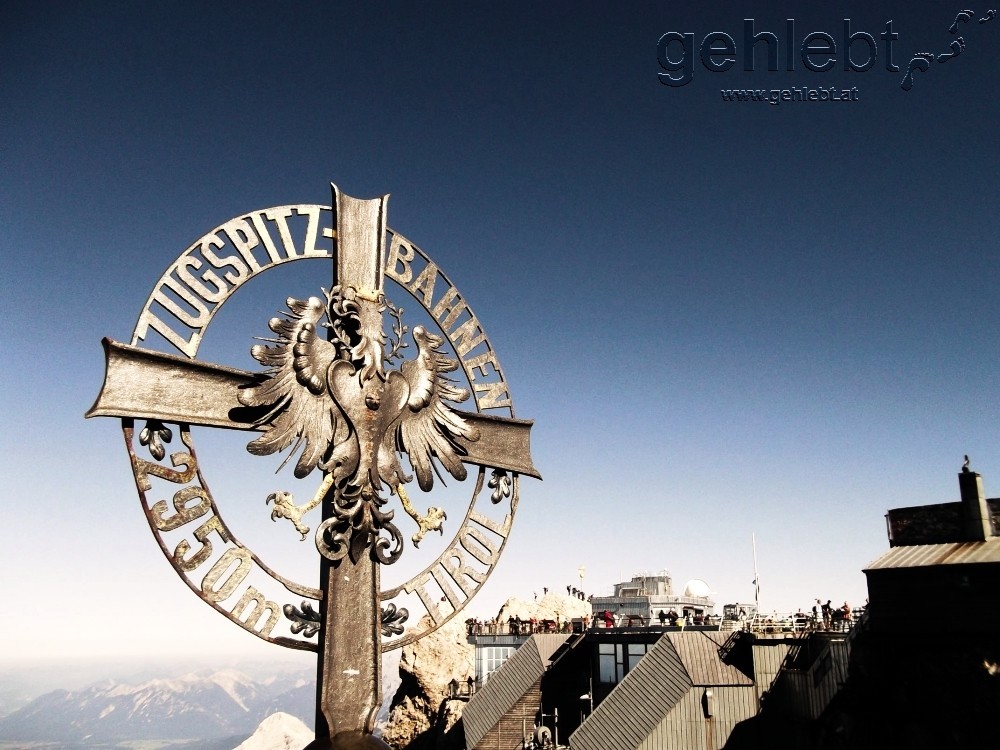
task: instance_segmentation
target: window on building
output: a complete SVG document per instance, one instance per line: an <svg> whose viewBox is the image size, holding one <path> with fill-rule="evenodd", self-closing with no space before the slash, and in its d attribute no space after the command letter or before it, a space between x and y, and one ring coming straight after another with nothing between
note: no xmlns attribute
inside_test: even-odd
<svg viewBox="0 0 1000 750"><path fill-rule="evenodd" d="M624 644L600 643L598 647L598 681L605 684L616 684L622 680L626 674L634 668L645 654L648 648L647 644Z"/></svg>
<svg viewBox="0 0 1000 750"><path fill-rule="evenodd" d="M476 672L481 684L485 684L491 674L497 670L517 649L513 646L486 646L477 650L477 659Z"/></svg>
<svg viewBox="0 0 1000 750"><path fill-rule="evenodd" d="M598 644L599 682L604 683L615 683L615 644Z"/></svg>
<svg viewBox="0 0 1000 750"><path fill-rule="evenodd" d="M645 655L647 651L647 644L627 644L627 655L626 672L631 671Z"/></svg>

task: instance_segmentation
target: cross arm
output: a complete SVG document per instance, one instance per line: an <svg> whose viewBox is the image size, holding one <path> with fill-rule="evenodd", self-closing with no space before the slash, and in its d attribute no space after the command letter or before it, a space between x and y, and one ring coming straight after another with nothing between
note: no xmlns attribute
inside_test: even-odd
<svg viewBox="0 0 1000 750"><path fill-rule="evenodd" d="M122 418L157 419L161 421L242 430L256 430L255 420L262 412L240 405L237 394L240 388L262 381L263 375L224 366L138 348L105 338L102 342L105 353L106 369L102 389L86 417L106 416ZM503 469L541 479L531 460L529 439L532 421L501 417L462 411L462 417L478 429L481 438L474 442L459 438L457 442L467 454L460 458L467 463Z"/></svg>

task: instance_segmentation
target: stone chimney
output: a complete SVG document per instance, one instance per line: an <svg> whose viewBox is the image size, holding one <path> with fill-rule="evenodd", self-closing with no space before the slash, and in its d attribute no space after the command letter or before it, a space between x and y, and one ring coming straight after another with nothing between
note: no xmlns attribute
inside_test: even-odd
<svg viewBox="0 0 1000 750"><path fill-rule="evenodd" d="M984 541L992 536L992 531L988 507L986 501L981 475L964 467L962 472L958 474L963 515L967 539L971 541Z"/></svg>

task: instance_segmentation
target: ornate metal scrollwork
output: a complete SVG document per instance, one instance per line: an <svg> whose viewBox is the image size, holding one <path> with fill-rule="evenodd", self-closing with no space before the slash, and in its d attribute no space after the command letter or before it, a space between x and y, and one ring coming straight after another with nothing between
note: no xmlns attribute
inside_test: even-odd
<svg viewBox="0 0 1000 750"><path fill-rule="evenodd" d="M375 559L384 564L392 564L399 559L403 549L402 534L392 522L394 511L382 512L378 507L387 502L374 493L364 493L352 497L340 496L334 506L333 515L321 523L316 532L316 545L319 552L329 560L336 562L350 555L350 559L356 563L370 546ZM384 531L389 534L389 538L380 535Z"/></svg>
<svg viewBox="0 0 1000 750"><path fill-rule="evenodd" d="M140 433L140 444L147 447L153 457L158 461L163 459L165 455L165 448L163 444L171 442L172 438L172 431L159 420L151 419L146 422L145 426Z"/></svg>
<svg viewBox="0 0 1000 750"><path fill-rule="evenodd" d="M511 494L511 479L505 470L501 469L494 469L491 474L491 478L486 485L492 490L491 499L495 505L505 498L509 498Z"/></svg>
<svg viewBox="0 0 1000 750"><path fill-rule="evenodd" d="M309 601L302 601L301 609L291 604L284 604L283 609L285 617L293 622L290 629L293 634L301 634L305 637L310 638L314 637L320 628L321 617ZM405 608L397 608L395 604L390 603L385 607L380 608L380 625L382 636L389 637L402 634L404 629L403 625L409 617L409 611Z"/></svg>
<svg viewBox="0 0 1000 750"><path fill-rule="evenodd" d="M394 604L390 603L385 607L381 608L381 634L385 637L389 637L402 634L404 629L403 624L408 618L409 614L407 609L403 608L397 608Z"/></svg>
<svg viewBox="0 0 1000 750"><path fill-rule="evenodd" d="M344 286L337 285L325 294L328 312L326 321L323 325L331 331L330 343L348 360L359 364L362 381L381 375L384 352L385 337L382 325L382 314L389 306L381 290L362 290L350 285Z"/></svg>
<svg viewBox="0 0 1000 750"><path fill-rule="evenodd" d="M390 363L396 359L404 359L400 350L409 348L409 344L403 340L403 336L409 331L409 326L402 324L402 318L403 308L396 308L387 298L385 301L387 309L394 321L392 324L392 333L396 340L390 344L389 351L384 357L384 363Z"/></svg>
<svg viewBox="0 0 1000 750"><path fill-rule="evenodd" d="M321 619L320 613L315 610L310 602L303 601L300 609L290 604L283 605L283 612L286 618L293 622L289 629L293 634L297 634L301 633L304 637L311 638L319 631Z"/></svg>

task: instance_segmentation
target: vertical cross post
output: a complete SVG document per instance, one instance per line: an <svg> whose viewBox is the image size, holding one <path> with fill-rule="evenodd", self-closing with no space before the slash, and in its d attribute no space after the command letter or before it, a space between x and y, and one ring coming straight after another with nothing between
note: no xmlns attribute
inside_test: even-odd
<svg viewBox="0 0 1000 750"><path fill-rule="evenodd" d="M321 559L321 584L325 595L321 604L320 651L317 675L316 743L326 740L328 744L310 745L317 748L384 747L380 742L361 743L370 736L381 704L379 574L377 562L365 555L355 563L348 557L334 563L325 558Z"/></svg>
<svg viewBox="0 0 1000 750"><path fill-rule="evenodd" d="M335 561L321 557L321 585L324 595L321 604L320 651L317 674L316 740L308 748L388 748L385 743L371 735L381 703L381 624L379 563L367 552L354 560L351 555ZM336 259L334 285L356 290L363 320L379 314L377 298L384 290L384 247L387 195L371 200L360 200L344 195L333 185ZM328 492L322 506L324 520L331 518L341 489L334 485Z"/></svg>

